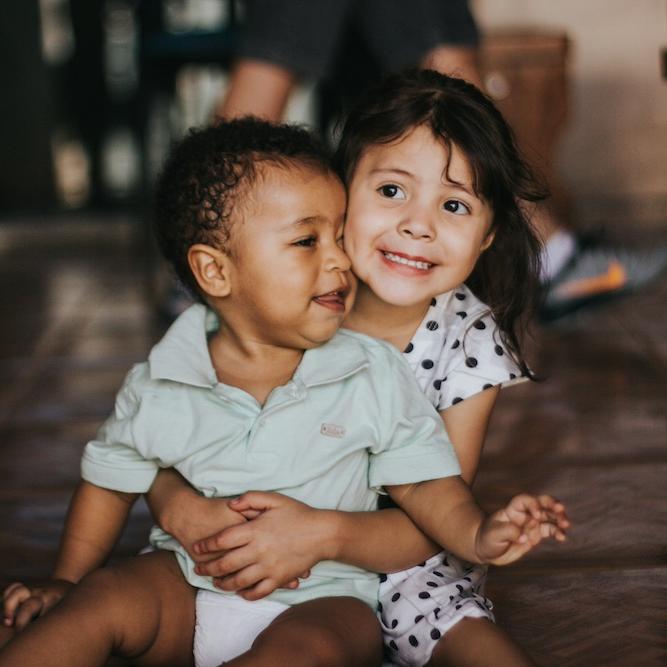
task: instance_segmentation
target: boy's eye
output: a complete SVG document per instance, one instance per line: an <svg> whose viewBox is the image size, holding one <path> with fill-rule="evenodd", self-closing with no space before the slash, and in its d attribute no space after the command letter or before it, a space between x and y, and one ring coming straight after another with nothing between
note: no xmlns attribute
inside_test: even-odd
<svg viewBox="0 0 667 667"><path fill-rule="evenodd" d="M310 236L299 240L293 243L294 246L303 247L312 247L315 245L317 240L315 236Z"/></svg>
<svg viewBox="0 0 667 667"><path fill-rule="evenodd" d="M470 213L470 210L468 206L462 202L458 200L453 199L445 202L443 207L447 211L457 215L466 215Z"/></svg>
<svg viewBox="0 0 667 667"><path fill-rule="evenodd" d="M384 197L392 199L404 199L406 198L405 194L402 189L398 186L394 184L388 184L382 186L378 188L378 192Z"/></svg>

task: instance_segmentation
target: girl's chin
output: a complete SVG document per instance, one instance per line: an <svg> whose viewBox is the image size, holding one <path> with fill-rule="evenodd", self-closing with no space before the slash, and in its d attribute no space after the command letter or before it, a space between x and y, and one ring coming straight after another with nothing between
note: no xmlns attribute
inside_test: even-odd
<svg viewBox="0 0 667 667"><path fill-rule="evenodd" d="M415 294L414 290L407 292L400 290L395 290L387 289L387 286L380 286L376 289L371 288L375 295L381 300L389 305L407 308L421 306L431 300L431 294Z"/></svg>

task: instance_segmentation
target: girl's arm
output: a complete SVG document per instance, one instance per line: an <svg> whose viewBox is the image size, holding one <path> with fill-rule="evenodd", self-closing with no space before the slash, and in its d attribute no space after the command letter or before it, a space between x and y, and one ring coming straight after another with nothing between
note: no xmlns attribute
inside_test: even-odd
<svg viewBox="0 0 667 667"><path fill-rule="evenodd" d="M491 415L500 391L500 386L494 386L439 412L457 455L461 469L461 477L470 487L476 475Z"/></svg>
<svg viewBox="0 0 667 667"><path fill-rule="evenodd" d="M460 477L450 477L417 483L387 487L388 492L422 530L441 546L455 555L470 562L503 565L515 561L546 537L553 537L562 542L565 538L565 530L569 525L564 506L550 496L544 495L538 497L522 494L513 498L507 506L488 516L477 505L468 487Z"/></svg>
<svg viewBox="0 0 667 667"><path fill-rule="evenodd" d="M106 561L118 539L137 495L112 491L81 481L76 489L69 506L55 568L51 579L31 587L16 583L9 586L4 593L4 624L21 629L34 618L42 615L58 602L71 586Z"/></svg>

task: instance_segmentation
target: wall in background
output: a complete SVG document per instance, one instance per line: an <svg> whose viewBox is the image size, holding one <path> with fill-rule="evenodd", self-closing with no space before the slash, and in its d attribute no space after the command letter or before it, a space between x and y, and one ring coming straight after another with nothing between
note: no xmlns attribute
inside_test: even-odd
<svg viewBox="0 0 667 667"><path fill-rule="evenodd" d="M667 81L660 76L660 49L667 47L667 2L663 0L558 0L472 0L472 5L482 30L489 31L514 27L558 30L567 33L572 42L569 60L570 85L570 120L559 149L558 170L574 201L577 217L584 223L635 221L644 224L667 224Z"/></svg>

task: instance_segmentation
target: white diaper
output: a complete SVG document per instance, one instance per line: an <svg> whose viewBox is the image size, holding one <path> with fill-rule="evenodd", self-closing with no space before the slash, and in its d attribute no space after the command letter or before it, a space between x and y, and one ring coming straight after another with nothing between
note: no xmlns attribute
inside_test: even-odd
<svg viewBox="0 0 667 667"><path fill-rule="evenodd" d="M255 638L278 616L289 606L276 602L267 600L247 601L242 598L199 589L196 598L196 623L194 641L194 657L196 667L217 667L221 664L238 656L250 649Z"/></svg>

